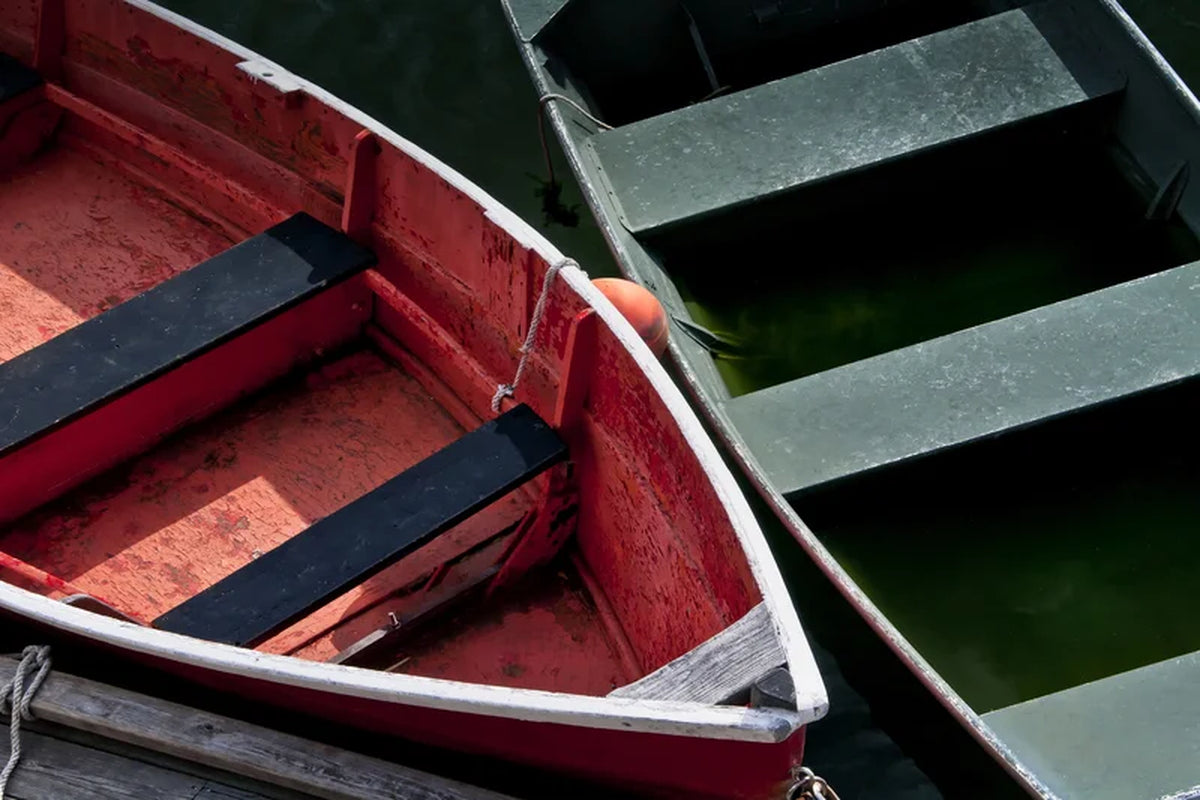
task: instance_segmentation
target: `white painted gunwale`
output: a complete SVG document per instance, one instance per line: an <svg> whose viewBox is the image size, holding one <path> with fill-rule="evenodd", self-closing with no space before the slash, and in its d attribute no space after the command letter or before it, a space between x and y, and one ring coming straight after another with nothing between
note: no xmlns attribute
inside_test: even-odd
<svg viewBox="0 0 1200 800"><path fill-rule="evenodd" d="M793 711L600 697L494 686L375 671L264 653L203 641L102 616L0 582L0 608L47 626L122 649L220 672L328 693L395 704L537 722L682 736L768 743L783 741L800 727L823 717L828 708L827 694L781 574L746 499L683 395L631 326L576 267L566 267L558 275L595 310L631 355L674 419L689 446L695 451L731 521L785 652L796 689L797 709ZM361 124L431 170L483 209L487 217L550 264L563 260L563 254L531 226L456 171L374 119L271 61L181 16L144 0L123 0L245 60L271 66L278 80L291 79L306 93Z"/></svg>

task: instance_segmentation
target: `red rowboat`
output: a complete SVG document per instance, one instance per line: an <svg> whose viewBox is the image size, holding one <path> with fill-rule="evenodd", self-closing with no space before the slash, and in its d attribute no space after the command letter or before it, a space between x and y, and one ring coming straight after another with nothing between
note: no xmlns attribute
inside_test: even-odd
<svg viewBox="0 0 1200 800"><path fill-rule="evenodd" d="M368 117L264 59L150 3L119 0L9 0L0 14L0 417L0 610L212 686L367 729L568 772L651 793L750 798L781 797L802 750L805 726L826 710L825 690L770 552L737 486L677 389L627 322L552 245L465 179Z"/></svg>

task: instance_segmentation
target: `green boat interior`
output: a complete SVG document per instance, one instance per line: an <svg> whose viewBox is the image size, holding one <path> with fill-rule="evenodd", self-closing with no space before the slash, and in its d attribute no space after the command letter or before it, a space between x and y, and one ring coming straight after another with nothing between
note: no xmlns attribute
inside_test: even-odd
<svg viewBox="0 0 1200 800"><path fill-rule="evenodd" d="M1123 797L1137 774L1139 794L1170 794L1200 747L1200 729L1180 738L1173 722L1200 709L1168 688L1200 680L1200 622L1185 612L1200 556L1194 413L1200 357L1200 193L1191 177L1200 166L1200 106L1112 0L986 1L647 0L643 3L506 1L544 94L566 97L548 104L615 255L625 270L657 292L674 321L672 339L694 389L898 631L1040 781L1064 796ZM1082 749L1065 732L1069 719L1103 725L1098 697L1127 714L1118 730ZM1132 730L1159 743L1146 769L1116 769Z"/></svg>

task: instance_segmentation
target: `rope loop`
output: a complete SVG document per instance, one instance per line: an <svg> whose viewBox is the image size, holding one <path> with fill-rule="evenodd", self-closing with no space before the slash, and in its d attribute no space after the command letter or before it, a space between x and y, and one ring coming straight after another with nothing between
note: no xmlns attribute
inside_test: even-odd
<svg viewBox="0 0 1200 800"><path fill-rule="evenodd" d="M4 799L7 785L21 758L20 728L22 720L30 720L34 718L30 707L34 697L50 671L51 665L49 646L28 646L23 649L20 660L11 679L0 688L0 713L8 714L10 719L10 751L8 760L0 774L0 800Z"/></svg>
<svg viewBox="0 0 1200 800"><path fill-rule="evenodd" d="M556 275L566 266L580 268L576 260L565 257L548 267L544 276L541 291L532 314L526 336L519 349L520 357L513 380L509 383L499 383L492 399L492 410L498 413L504 397L513 397L520 382L535 344L537 333L547 306L551 285Z"/></svg>

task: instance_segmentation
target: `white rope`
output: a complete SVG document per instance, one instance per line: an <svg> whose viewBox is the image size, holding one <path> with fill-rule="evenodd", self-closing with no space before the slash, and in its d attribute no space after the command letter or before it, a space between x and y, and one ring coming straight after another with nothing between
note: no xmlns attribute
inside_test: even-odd
<svg viewBox="0 0 1200 800"><path fill-rule="evenodd" d="M571 98L561 94L551 92L543 95L539 98L539 114L543 113L545 105L552 100L564 102L568 104L596 125L603 130L612 130L613 126L604 122L593 115L578 103Z"/></svg>
<svg viewBox="0 0 1200 800"><path fill-rule="evenodd" d="M513 397L520 381L535 343L537 332L546 308L552 282L559 271L566 266L579 266L575 259L564 258L549 266L544 277L541 291L531 317L526 337L519 350L521 356L512 382L499 384L492 399L492 410L498 413L504 397Z"/></svg>
<svg viewBox="0 0 1200 800"><path fill-rule="evenodd" d="M0 687L0 713L7 713L10 717L10 752L8 760L0 774L0 800L4 800L7 785L21 758L20 728L22 720L32 720L33 716L30 707L31 702L45 679L51 667L49 646L26 646L11 680ZM29 673L35 666L36 671L26 684Z"/></svg>

